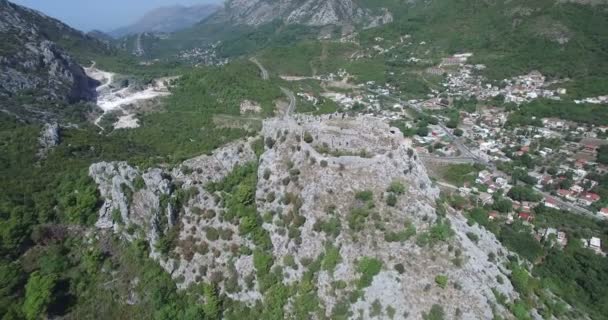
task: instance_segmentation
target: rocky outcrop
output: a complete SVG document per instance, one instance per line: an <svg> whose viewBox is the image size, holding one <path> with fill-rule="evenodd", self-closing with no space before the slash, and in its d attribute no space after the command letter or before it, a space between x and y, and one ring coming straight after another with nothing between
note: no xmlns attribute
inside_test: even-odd
<svg viewBox="0 0 608 320"><path fill-rule="evenodd" d="M49 123L44 126L41 132L39 139L39 149L37 155L40 158L44 158L55 146L59 145L61 137L60 136L60 126L56 123Z"/></svg>
<svg viewBox="0 0 608 320"><path fill-rule="evenodd" d="M289 24L302 24L312 26L364 24L368 24L374 21L381 21L384 19L378 19L374 13L360 6L354 0L307 0L303 1L285 0L231 0L226 3L225 8L221 13L224 18L236 24L243 24L256 26L271 22L276 19L280 19Z"/></svg>
<svg viewBox="0 0 608 320"><path fill-rule="evenodd" d="M263 280L256 266L257 239L242 232L258 222L271 241L262 251L272 255L268 270L279 270L285 285L305 283L329 318L339 309L368 320L378 305L397 316L408 315L418 319L435 304L443 306L447 318L486 319L509 313L496 300L494 291L512 299L518 296L506 279L508 272L501 267L508 254L492 234L475 226L470 227L459 213L446 211L439 201L439 191L433 185L410 143L399 130L374 117L366 116L351 118L338 114L322 117L300 116L293 118L265 120L262 132L265 144L265 151L257 158L249 142L236 142L205 155L186 161L174 169L155 168L142 171L123 163L101 163L91 166L90 175L98 183L101 196L105 199L97 227L112 229L127 239L143 237L149 241L152 254L183 289L192 283L213 282L232 299L251 304L264 301ZM256 166L255 206L259 215L257 221L237 218L244 213L231 211L227 203L251 191L237 186L233 195L207 188L209 182L219 182L234 171L227 183L244 177L236 168L248 163ZM378 264L378 269L365 282L361 264L366 259ZM171 231L174 246L161 252ZM284 309L288 314L297 308L291 299ZM445 237L440 241L432 240L440 231ZM477 234L477 242L470 239L470 233ZM309 274L316 263L315 277ZM438 276L446 281L441 285Z"/></svg>
<svg viewBox="0 0 608 320"><path fill-rule="evenodd" d="M61 33L65 32L65 39L71 39L78 36L85 38L82 34L38 12L16 5L4 0L0 0L0 37L3 43L0 48L0 108L10 109L14 111L23 106L15 105L15 99L20 98L33 104L72 103L79 101L92 101L95 97L94 83L88 78L83 69L72 57L56 44L54 38L62 39Z"/></svg>
<svg viewBox="0 0 608 320"><path fill-rule="evenodd" d="M504 251L494 238L485 250L460 235L468 231L456 231L456 238L437 246L429 247L417 245L414 237L398 241L386 235L401 233L409 227L419 236L430 231L441 219L436 212L439 191L434 187L408 140L404 139L400 131L373 117L346 118L335 116L318 118L298 117L295 121L269 120L264 125L263 136L275 138L276 144L261 156L259 171L259 179L256 197L260 199L285 198L288 194L297 198L289 203L279 200L271 201L259 200L258 212L274 212L277 218L263 226L272 234L275 261L286 261L286 257L295 256L296 266L281 264L288 282L300 281L307 269L300 262L327 254L328 245L339 250L340 262L333 270L321 271L317 284L319 297L328 311L344 301L344 296L357 289L357 283L361 276L358 265L364 256L382 261L383 267L368 287L364 288L361 297L350 305L351 314L361 314L364 319L372 318L372 305L376 300L385 308L391 308L399 315L409 314L417 318L436 304L442 305L448 317L460 313L463 319L492 319L493 288L509 296L515 295L511 284L499 284L496 277L504 274L494 263L488 263L488 251ZM294 237L293 225L285 225L282 217L288 215L302 216L304 222ZM396 202L388 206L391 185L397 183L404 187L403 193L397 196ZM341 231L330 235L322 226L332 220L341 225ZM446 275L452 285L438 289L434 279L439 275ZM466 224L463 217L449 217L453 227L465 228ZM455 251L462 251L462 266L454 266ZM360 200L360 192L370 192L372 200ZM338 293L332 283L338 282L348 284ZM360 221L352 217L366 211L368 215Z"/></svg>
<svg viewBox="0 0 608 320"><path fill-rule="evenodd" d="M104 162L93 164L89 169L89 174L98 185L100 194L104 200L96 226L100 229L110 229L128 239L139 236L131 231L135 229L140 230L144 237L150 244L151 256L159 261L164 268L176 277L183 277L182 286L199 281L207 281L215 274L228 274L227 262L236 256L229 248L249 243L238 236L238 229L219 217L223 209L214 196L205 189L206 184L221 180L238 166L254 161L256 158L249 142L237 142L216 150L213 154L200 156L186 161L174 169L162 168L152 168L145 170L130 166L125 162ZM171 229L180 230L175 240L180 244L169 257L162 256L157 246L160 239ZM205 235L210 228L232 234L230 238L216 243L207 243ZM243 257L240 265L251 267L251 257ZM214 216L203 220L201 214L206 215L214 211ZM200 274L201 267L205 268L205 274Z"/></svg>

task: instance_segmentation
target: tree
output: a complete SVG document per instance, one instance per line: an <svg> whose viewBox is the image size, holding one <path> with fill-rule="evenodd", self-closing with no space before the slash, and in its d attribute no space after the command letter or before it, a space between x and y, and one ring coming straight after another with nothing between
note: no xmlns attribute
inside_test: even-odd
<svg viewBox="0 0 608 320"><path fill-rule="evenodd" d="M454 116L456 117L451 117L447 123L446 122L446 127L453 129L457 128L458 126L459 120L459 116Z"/></svg>
<svg viewBox="0 0 608 320"><path fill-rule="evenodd" d="M427 126L425 125L426 126L421 126L416 130L416 134L420 136L428 136L429 132L429 130Z"/></svg>
<svg viewBox="0 0 608 320"><path fill-rule="evenodd" d="M508 193L507 195L514 200L519 201L539 201L542 197L536 193L532 188L523 186L514 186Z"/></svg>
<svg viewBox="0 0 608 320"><path fill-rule="evenodd" d="M205 285L203 289L203 294L205 299L205 303L203 307L203 311L206 319L221 319L221 301L218 296L216 288L211 285Z"/></svg>
<svg viewBox="0 0 608 320"><path fill-rule="evenodd" d="M602 164L608 164L608 145L603 145L599 147L599 148L597 156L597 161Z"/></svg>
<svg viewBox="0 0 608 320"><path fill-rule="evenodd" d="M512 209L512 203L513 202L508 199L501 197L501 198L494 202L492 206L493 209L498 211L502 213L507 213L511 211Z"/></svg>
<svg viewBox="0 0 608 320"><path fill-rule="evenodd" d="M23 312L26 318L31 320L38 319L45 315L48 307L52 300L52 293L56 283L57 278L53 275L42 275L37 271L31 274L26 286L25 300L22 307Z"/></svg>
<svg viewBox="0 0 608 320"><path fill-rule="evenodd" d="M464 133L463 130L457 128L455 129L454 130L453 134L458 137L461 137L463 134Z"/></svg>

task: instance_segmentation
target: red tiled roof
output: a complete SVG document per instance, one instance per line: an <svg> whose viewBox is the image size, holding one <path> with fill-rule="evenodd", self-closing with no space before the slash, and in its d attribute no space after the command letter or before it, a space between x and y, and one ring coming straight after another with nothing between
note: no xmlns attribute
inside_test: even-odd
<svg viewBox="0 0 608 320"><path fill-rule="evenodd" d="M586 200L596 202L594 201L598 201L602 198L597 194L589 192L587 192L583 194L582 193L581 198L582 198Z"/></svg>

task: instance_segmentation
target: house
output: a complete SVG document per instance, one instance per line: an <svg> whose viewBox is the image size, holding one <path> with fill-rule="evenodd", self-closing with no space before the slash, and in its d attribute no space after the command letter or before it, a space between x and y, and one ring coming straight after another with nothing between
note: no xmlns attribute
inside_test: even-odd
<svg viewBox="0 0 608 320"><path fill-rule="evenodd" d="M506 224L510 225L511 224L512 224L514 220L513 215L512 213L508 213L507 218Z"/></svg>
<svg viewBox="0 0 608 320"><path fill-rule="evenodd" d="M602 215L604 217L608 218L608 207L604 208L601 208L598 212L598 214Z"/></svg>
<svg viewBox="0 0 608 320"><path fill-rule="evenodd" d="M563 189L559 189L558 191L557 189L557 194L561 197L566 197L572 194L573 193L569 190Z"/></svg>
<svg viewBox="0 0 608 320"><path fill-rule="evenodd" d="M557 194L561 197L565 198L570 201L576 201L575 193L571 192L573 191L563 189L559 189L557 192Z"/></svg>
<svg viewBox="0 0 608 320"><path fill-rule="evenodd" d="M497 211L490 211L488 214L488 218L491 222L492 221L498 218L499 214Z"/></svg>
<svg viewBox="0 0 608 320"><path fill-rule="evenodd" d="M534 218L531 213L525 212L520 212L518 216L519 218L519 219L523 220L527 222L531 222Z"/></svg>
<svg viewBox="0 0 608 320"><path fill-rule="evenodd" d="M482 205L493 204L493 198L491 194L485 192L481 192L479 196L479 200L481 201Z"/></svg>
<svg viewBox="0 0 608 320"><path fill-rule="evenodd" d="M584 191L584 188L579 185L574 184L576 185L574 185L569 189L575 193L580 193Z"/></svg>
<svg viewBox="0 0 608 320"><path fill-rule="evenodd" d="M543 202L546 207L554 209L559 209L559 206L557 201L553 198L549 197L545 197Z"/></svg>
<svg viewBox="0 0 608 320"><path fill-rule="evenodd" d="M589 241L588 243L588 247L593 250L597 253L602 253L601 243L601 239L600 239L596 237L592 237Z"/></svg>
<svg viewBox="0 0 608 320"><path fill-rule="evenodd" d="M579 196L578 201L581 205L588 206L592 205L595 202L600 200L601 199L599 195L594 193L589 192L585 192Z"/></svg>
<svg viewBox="0 0 608 320"><path fill-rule="evenodd" d="M568 241L566 233L562 231L561 231L557 233L557 242L560 246L564 247L567 245Z"/></svg>

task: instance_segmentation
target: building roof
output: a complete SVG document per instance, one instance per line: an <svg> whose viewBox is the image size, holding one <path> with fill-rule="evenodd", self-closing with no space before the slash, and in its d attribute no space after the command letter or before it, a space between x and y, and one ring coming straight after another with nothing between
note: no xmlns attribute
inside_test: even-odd
<svg viewBox="0 0 608 320"><path fill-rule="evenodd" d="M597 194L589 192L585 192L587 193L583 193L580 198L590 201L594 202L597 201L598 201L602 198Z"/></svg>

